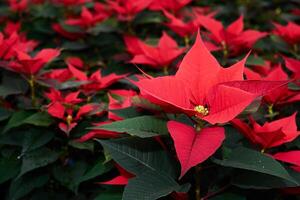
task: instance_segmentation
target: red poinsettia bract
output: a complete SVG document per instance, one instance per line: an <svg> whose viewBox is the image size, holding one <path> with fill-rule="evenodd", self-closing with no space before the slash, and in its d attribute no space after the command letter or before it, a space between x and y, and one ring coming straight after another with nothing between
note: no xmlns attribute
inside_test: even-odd
<svg viewBox="0 0 300 200"><path fill-rule="evenodd" d="M223 49L226 54L234 55L239 53L239 52L252 47L256 41L268 34L265 32L261 32L254 30L244 30L243 16L240 16L237 20L232 23L225 29L222 23L210 17L204 16L198 16L197 20L198 20L199 24L204 27L211 32L210 38L215 42Z"/></svg>
<svg viewBox="0 0 300 200"><path fill-rule="evenodd" d="M273 23L275 27L275 28L273 31L274 34L279 36L280 37L287 43L292 46L300 43L300 25L299 25L295 23L290 21L286 26L281 25L277 23Z"/></svg>
<svg viewBox="0 0 300 200"><path fill-rule="evenodd" d="M173 60L183 53L184 49L180 49L177 44L175 40L174 40L165 32L163 32L163 34L159 41L158 45L155 47L144 43L138 39L134 39L129 37L125 37L125 40L126 44L130 51L134 53L133 59L129 62L133 63L138 64L144 64L152 67L157 69L162 68L168 68Z"/></svg>
<svg viewBox="0 0 300 200"><path fill-rule="evenodd" d="M142 96L159 105L169 112L183 112L190 116L195 116L212 124L228 122L241 112L256 98L275 88L284 84L286 82L266 81L247 81L243 80L243 74L246 58L239 62L228 68L224 68L220 66L216 59L212 56L203 43L199 33L195 43L182 61L177 72L174 76L168 76L141 80L136 83L140 90Z"/></svg>
<svg viewBox="0 0 300 200"><path fill-rule="evenodd" d="M296 118L296 112L293 115L283 118L271 122L267 122L262 125L258 124L254 119L250 117L250 122L251 126L242 121L238 119L232 120L232 124L238 129L240 130L242 134L254 144L259 145L262 150L263 151L272 147L275 147L291 141L298 137L300 135L300 131L297 131Z"/></svg>
<svg viewBox="0 0 300 200"><path fill-rule="evenodd" d="M117 15L118 19L122 21L129 21L133 19L136 15L137 14L145 9L149 6L152 1L153 0L107 0L107 3L110 7Z"/></svg>

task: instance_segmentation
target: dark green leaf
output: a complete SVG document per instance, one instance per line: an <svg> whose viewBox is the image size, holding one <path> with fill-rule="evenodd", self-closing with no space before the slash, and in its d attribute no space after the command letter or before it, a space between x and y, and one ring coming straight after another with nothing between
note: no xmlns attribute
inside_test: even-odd
<svg viewBox="0 0 300 200"><path fill-rule="evenodd" d="M151 116L141 116L139 117L131 118L120 121L118 121L93 128L93 129L97 129L113 131L122 133L125 132L131 135L140 137L144 138L156 136L160 135L164 135L168 134L168 131L166 125L166 121L161 120Z"/></svg>
<svg viewBox="0 0 300 200"><path fill-rule="evenodd" d="M253 171L262 173L278 177L297 184L296 180L294 180L280 163L275 160L271 157L261 153L257 151L242 147L239 147L233 150L232 150L228 157L224 158L223 160L213 159L214 162L218 164L223 166L241 169Z"/></svg>
<svg viewBox="0 0 300 200"><path fill-rule="evenodd" d="M59 155L60 154L47 148L41 148L33 151L29 152L23 156L22 163L21 171L19 175L19 177L28 172L38 168L46 166L51 163L55 162L58 159Z"/></svg>
<svg viewBox="0 0 300 200"><path fill-rule="evenodd" d="M2 157L4 158L0 158L0 184L14 177L18 174L20 170L20 166L21 162L16 158L12 157L6 158Z"/></svg>
<svg viewBox="0 0 300 200"><path fill-rule="evenodd" d="M4 108L0 108L0 121L4 120L8 118L12 115L12 111L8 110Z"/></svg>
<svg viewBox="0 0 300 200"><path fill-rule="evenodd" d="M49 176L47 175L28 175L19 178L13 182L12 183L9 190L9 200L16 200L26 195L35 189L41 187L46 184L49 179Z"/></svg>
<svg viewBox="0 0 300 200"><path fill-rule="evenodd" d="M48 113L43 112L39 112L32 114L32 112L24 111L20 111L14 113L4 128L3 133L4 133L11 129L12 128L14 128L24 124L31 124L37 126L44 126L46 127L50 125L53 121L53 120L49 115Z"/></svg>

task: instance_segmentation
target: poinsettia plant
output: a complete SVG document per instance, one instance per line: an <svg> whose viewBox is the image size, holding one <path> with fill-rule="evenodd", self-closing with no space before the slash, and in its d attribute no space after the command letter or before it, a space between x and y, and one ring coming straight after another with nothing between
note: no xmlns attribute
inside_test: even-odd
<svg viewBox="0 0 300 200"><path fill-rule="evenodd" d="M168 0L4 0L0 5L0 189L3 199L84 199L103 200L107 199L140 200L173 199L177 200L240 199L297 199L300 195L300 118L299 114L300 104L300 18L298 1L248 1Z"/></svg>

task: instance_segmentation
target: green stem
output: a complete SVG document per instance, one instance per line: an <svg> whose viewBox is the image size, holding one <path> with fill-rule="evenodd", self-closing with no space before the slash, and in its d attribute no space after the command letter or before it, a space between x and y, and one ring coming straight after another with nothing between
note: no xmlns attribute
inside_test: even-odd
<svg viewBox="0 0 300 200"><path fill-rule="evenodd" d="M184 42L186 47L189 47L189 37L188 36L184 36Z"/></svg>
<svg viewBox="0 0 300 200"><path fill-rule="evenodd" d="M163 69L163 71L164 75L168 76L169 75L168 70L168 66L164 66Z"/></svg>
<svg viewBox="0 0 300 200"><path fill-rule="evenodd" d="M195 167L195 199L197 200L201 200L201 187L200 178L201 166L199 165Z"/></svg>
<svg viewBox="0 0 300 200"><path fill-rule="evenodd" d="M31 94L31 102L33 107L37 106L36 105L36 101L35 86L35 79L34 75L31 75L29 80L28 80L30 88Z"/></svg>

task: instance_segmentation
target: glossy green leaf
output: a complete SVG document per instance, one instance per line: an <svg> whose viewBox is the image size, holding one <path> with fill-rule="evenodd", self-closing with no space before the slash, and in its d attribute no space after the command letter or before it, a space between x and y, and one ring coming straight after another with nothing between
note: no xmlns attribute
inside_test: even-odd
<svg viewBox="0 0 300 200"><path fill-rule="evenodd" d="M227 157L226 156L223 160L213 159L214 162L222 166L235 168L253 171L262 173L278 177L294 183L297 184L297 181L292 178L287 171L279 162L275 160L271 157L260 152L243 147L239 147L237 148L232 150Z"/></svg>
<svg viewBox="0 0 300 200"><path fill-rule="evenodd" d="M131 135L136 136L143 138L151 137L160 135L164 135L168 134L168 131L166 125L166 121L161 120L151 116L141 116L139 117L131 118L120 121L118 121L108 124L103 125L96 127L92 128L95 129L99 129L113 131L122 133L125 132Z"/></svg>

